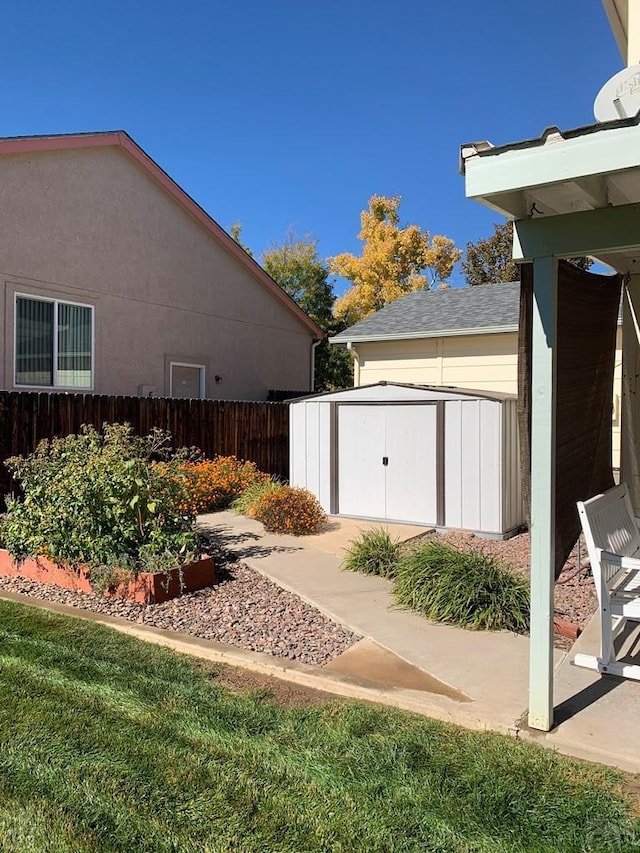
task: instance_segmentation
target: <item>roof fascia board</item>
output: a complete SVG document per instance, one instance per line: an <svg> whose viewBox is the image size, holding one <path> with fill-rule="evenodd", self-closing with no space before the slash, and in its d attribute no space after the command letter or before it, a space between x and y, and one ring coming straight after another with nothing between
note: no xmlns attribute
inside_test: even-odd
<svg viewBox="0 0 640 853"><path fill-rule="evenodd" d="M329 338L329 343L338 345L352 343L359 343L408 340L445 337L481 335L518 332L518 324L511 325L475 328L468 328L431 331L400 334L384 334L360 336L351 336L347 338Z"/></svg>
<svg viewBox="0 0 640 853"><path fill-rule="evenodd" d="M325 337L325 333L297 304L262 268L254 259L250 257L216 221L195 201L123 130L97 133L35 137L21 137L0 139L0 154L17 153L21 154L38 152L116 146L121 148L148 172L150 176L177 201L221 243L225 249L242 264L249 269L252 274L310 330L315 338L321 340Z"/></svg>
<svg viewBox="0 0 640 853"><path fill-rule="evenodd" d="M582 255L594 255L640 248L640 204L632 204L516 221L514 227L513 258L518 261L531 261L535 258L552 256L561 258Z"/></svg>
<svg viewBox="0 0 640 853"><path fill-rule="evenodd" d="M505 150L495 154L473 156L466 160L465 177L466 196L482 201L483 197L529 189L544 185L572 181L589 176L606 174L640 166L640 148L638 136L640 127L634 125L607 129L568 139Z"/></svg>
<svg viewBox="0 0 640 853"><path fill-rule="evenodd" d="M92 133L81 134L22 137L0 138L0 154L6 154L15 153L19 154L52 151L120 145L122 132L118 131L108 131Z"/></svg>

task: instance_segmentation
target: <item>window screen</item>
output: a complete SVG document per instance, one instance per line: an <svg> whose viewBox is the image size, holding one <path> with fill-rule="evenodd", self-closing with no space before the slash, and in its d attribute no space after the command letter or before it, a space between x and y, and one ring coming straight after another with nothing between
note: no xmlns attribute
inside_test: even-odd
<svg viewBox="0 0 640 853"><path fill-rule="evenodd" d="M92 307L53 300L41 300L25 297L16 297L16 324L15 385L88 389L92 388Z"/></svg>

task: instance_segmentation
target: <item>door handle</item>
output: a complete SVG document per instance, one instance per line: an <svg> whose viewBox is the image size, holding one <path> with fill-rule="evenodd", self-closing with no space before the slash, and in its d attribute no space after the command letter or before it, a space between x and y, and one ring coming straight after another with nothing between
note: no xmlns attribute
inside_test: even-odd
<svg viewBox="0 0 640 853"><path fill-rule="evenodd" d="M382 458L382 462L383 466L387 466L388 464L388 458L387 456L383 456Z"/></svg>

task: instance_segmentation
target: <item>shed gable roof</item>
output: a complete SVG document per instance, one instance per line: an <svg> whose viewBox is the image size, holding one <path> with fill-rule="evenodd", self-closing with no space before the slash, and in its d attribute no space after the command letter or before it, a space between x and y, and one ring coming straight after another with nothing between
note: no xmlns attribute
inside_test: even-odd
<svg viewBox="0 0 640 853"><path fill-rule="evenodd" d="M443 336L468 333L473 334L516 331L518 326L519 310L519 282L463 288L452 288L430 291L415 291L387 305L375 314L355 324L331 339L334 343Z"/></svg>
<svg viewBox="0 0 640 853"><path fill-rule="evenodd" d="M437 386L409 383L391 382L383 380L376 383L353 387L335 391L330 391L307 395L289 400L291 407L309 401L322 400L328 402L393 402L445 400L485 399L500 402L518 399L517 395L501 392L461 388L450 386Z"/></svg>
<svg viewBox="0 0 640 853"><path fill-rule="evenodd" d="M218 242L293 314L304 324L315 338L322 339L325 333L266 272L256 261L247 254L219 224L196 202L124 131L99 132L43 136L8 137L0 138L0 154L22 154L66 150L106 147L119 147L141 167L195 219L206 228L213 238Z"/></svg>

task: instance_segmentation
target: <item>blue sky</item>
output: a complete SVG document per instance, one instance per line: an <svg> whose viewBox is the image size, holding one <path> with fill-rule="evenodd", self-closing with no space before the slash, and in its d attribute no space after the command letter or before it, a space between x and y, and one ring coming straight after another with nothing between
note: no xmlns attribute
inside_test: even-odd
<svg viewBox="0 0 640 853"><path fill-rule="evenodd" d="M358 251L359 214L372 194L402 195L401 219L453 238L460 247L491 232L496 215L464 197L464 180L458 173L459 144L486 138L496 144L537 136L549 124L565 129L593 122L592 105L599 88L623 65L599 0L557 0L429 3L417 0L328 0L306 3L283 0L249 0L245 2L118 0L100 4L75 0L25 0L3 8L0 92L2 136L124 129L226 229L239 220L243 226L243 240L258 254L290 229L317 237L321 256ZM451 283L464 281L458 272Z"/></svg>

